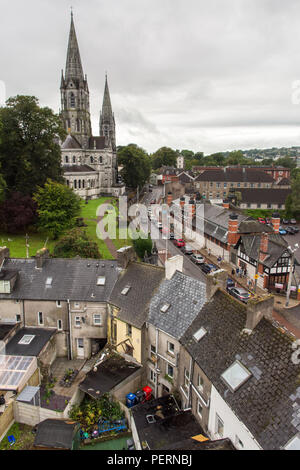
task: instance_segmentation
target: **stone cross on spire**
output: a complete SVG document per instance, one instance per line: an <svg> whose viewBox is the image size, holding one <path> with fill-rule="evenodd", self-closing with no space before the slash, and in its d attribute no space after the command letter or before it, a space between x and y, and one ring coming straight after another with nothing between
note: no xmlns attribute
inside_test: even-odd
<svg viewBox="0 0 300 470"><path fill-rule="evenodd" d="M70 30L68 47L67 54L66 66L65 77L66 80L71 79L75 79L84 80L83 70L80 55L75 29L73 17L73 12L71 8L71 23Z"/></svg>

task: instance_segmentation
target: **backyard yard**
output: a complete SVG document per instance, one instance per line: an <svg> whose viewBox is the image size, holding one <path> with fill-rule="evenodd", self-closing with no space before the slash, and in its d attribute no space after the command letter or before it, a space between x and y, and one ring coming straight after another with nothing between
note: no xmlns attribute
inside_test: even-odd
<svg viewBox="0 0 300 470"><path fill-rule="evenodd" d="M0 450L28 450L32 447L34 440L35 436L32 431L32 427L27 425L18 423L14 423L9 430L6 435L0 443ZM8 436L10 436L13 435L15 439L15 443L11 446L8 440Z"/></svg>

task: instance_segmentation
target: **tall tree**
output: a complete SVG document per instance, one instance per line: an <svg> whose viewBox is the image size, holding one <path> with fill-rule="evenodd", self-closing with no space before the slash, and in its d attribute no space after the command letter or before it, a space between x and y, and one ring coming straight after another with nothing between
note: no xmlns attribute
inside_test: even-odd
<svg viewBox="0 0 300 470"><path fill-rule="evenodd" d="M149 157L145 151L141 148L134 144L128 144L130 145L121 148L118 152L118 162L123 165L122 176L125 183L127 187L136 189L137 187L142 188L149 178L151 173L151 166Z"/></svg>
<svg viewBox="0 0 300 470"><path fill-rule="evenodd" d="M151 156L152 164L153 169L157 169L163 166L169 166L176 167L177 160L177 156L178 156L177 152L172 149L168 147L163 147L159 149Z"/></svg>
<svg viewBox="0 0 300 470"><path fill-rule="evenodd" d="M56 239L66 230L75 226L76 218L80 215L81 209L81 200L72 189L65 185L48 180L44 187L40 187L35 194L33 198L36 202L38 206L37 212L39 217L38 224L41 231L46 232L51 238Z"/></svg>
<svg viewBox="0 0 300 470"><path fill-rule="evenodd" d="M293 179L292 178L291 192L287 198L285 203L286 209L288 216L292 216L298 219L300 219L300 175L299 171Z"/></svg>
<svg viewBox="0 0 300 470"><path fill-rule="evenodd" d="M36 209L36 204L33 200L29 195L24 195L19 192L14 192L3 202L0 205L0 227L9 233L15 234L24 231L28 226L33 225L36 221L37 216Z"/></svg>
<svg viewBox="0 0 300 470"><path fill-rule="evenodd" d="M43 186L48 178L62 182L61 154L58 140L65 136L59 116L55 115L52 110L46 107L40 108L37 98L30 96L23 96L19 95L7 100L5 107L0 108L0 157L1 171L10 193L16 191L31 195L35 192L38 185Z"/></svg>
<svg viewBox="0 0 300 470"><path fill-rule="evenodd" d="M82 258L91 258L100 259L101 257L98 247L97 243L82 229L78 228L73 228L66 234L60 238L57 242L54 247L53 254L54 257L65 258L72 258L76 256L80 256Z"/></svg>

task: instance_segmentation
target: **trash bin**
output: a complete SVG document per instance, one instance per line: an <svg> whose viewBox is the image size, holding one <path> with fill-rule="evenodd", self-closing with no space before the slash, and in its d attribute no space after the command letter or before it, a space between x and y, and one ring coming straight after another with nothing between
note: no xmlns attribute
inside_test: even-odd
<svg viewBox="0 0 300 470"><path fill-rule="evenodd" d="M141 390L137 391L135 394L137 399L137 403L139 403L143 402L143 401L145 397L145 392Z"/></svg>
<svg viewBox="0 0 300 470"><path fill-rule="evenodd" d="M143 389L144 394L145 392L145 400L147 401L151 399L152 393L152 388L148 386L146 386Z"/></svg>
<svg viewBox="0 0 300 470"><path fill-rule="evenodd" d="M133 407L136 403L137 402L137 398L135 394L131 393L130 393L126 395L126 406L129 408Z"/></svg>

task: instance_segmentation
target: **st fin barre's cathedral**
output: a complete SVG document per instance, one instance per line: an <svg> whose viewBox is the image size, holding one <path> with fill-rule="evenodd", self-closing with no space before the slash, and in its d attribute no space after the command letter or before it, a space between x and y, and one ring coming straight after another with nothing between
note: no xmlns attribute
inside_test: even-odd
<svg viewBox="0 0 300 470"><path fill-rule="evenodd" d="M100 113L99 136L95 137L92 133L90 114L89 93L87 78L84 74L78 45L72 12L65 75L62 70L61 85L61 109L60 113L64 128L68 133L65 141L61 143L62 164L67 185L72 188L78 195L87 200L97 198L102 195L118 196L124 193L125 186L117 183L118 172L116 148L115 121L111 103L107 79L106 75L102 109Z"/></svg>

